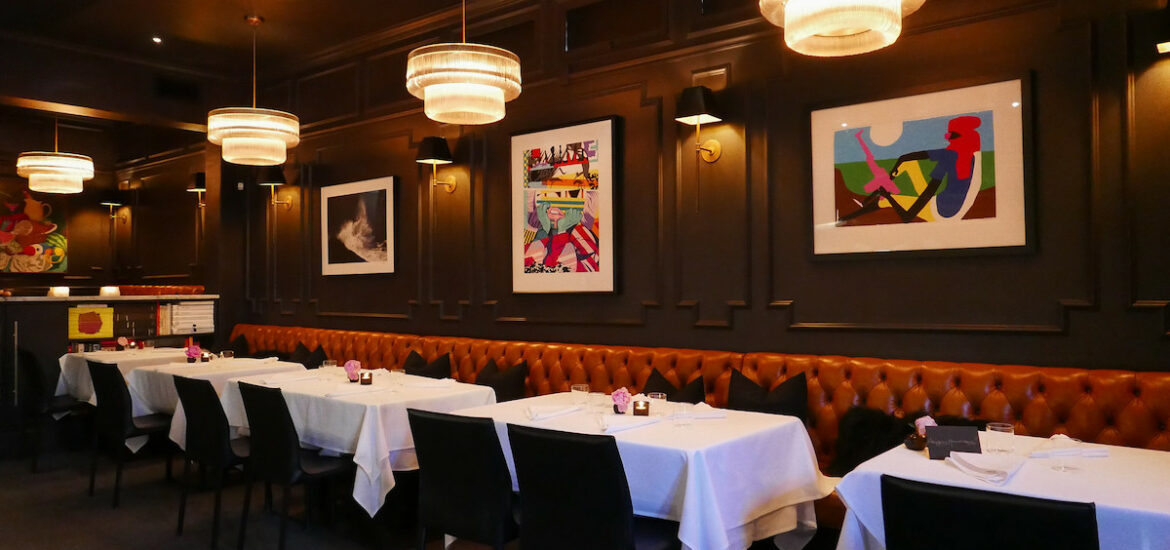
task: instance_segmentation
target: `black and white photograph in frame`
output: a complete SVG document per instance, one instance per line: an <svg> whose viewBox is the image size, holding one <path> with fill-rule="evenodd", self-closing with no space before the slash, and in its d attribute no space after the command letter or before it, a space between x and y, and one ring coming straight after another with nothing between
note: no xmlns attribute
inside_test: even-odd
<svg viewBox="0 0 1170 550"><path fill-rule="evenodd" d="M393 176L373 179L321 188L321 232L322 275L334 275L382 273L394 273L393 225Z"/></svg>

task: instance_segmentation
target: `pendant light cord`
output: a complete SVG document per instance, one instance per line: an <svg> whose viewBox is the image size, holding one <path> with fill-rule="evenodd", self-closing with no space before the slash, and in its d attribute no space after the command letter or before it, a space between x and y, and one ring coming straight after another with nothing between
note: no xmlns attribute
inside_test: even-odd
<svg viewBox="0 0 1170 550"><path fill-rule="evenodd" d="M59 152L58 142L59 138L59 128L58 130L59 121L56 119L54 119L54 153Z"/></svg>
<svg viewBox="0 0 1170 550"><path fill-rule="evenodd" d="M466 0L462 0L462 41L465 45L466 41Z"/></svg>
<svg viewBox="0 0 1170 550"><path fill-rule="evenodd" d="M252 30L253 30L252 45L252 109L256 108L257 83L256 76L256 59L257 55L256 51L257 49L256 45L257 39L257 29L256 25L253 25Z"/></svg>

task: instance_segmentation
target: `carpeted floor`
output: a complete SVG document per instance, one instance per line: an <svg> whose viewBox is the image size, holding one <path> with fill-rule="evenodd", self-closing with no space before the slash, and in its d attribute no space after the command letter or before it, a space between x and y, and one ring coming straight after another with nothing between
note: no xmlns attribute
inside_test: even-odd
<svg viewBox="0 0 1170 550"><path fill-rule="evenodd" d="M105 460L99 462L96 495L87 497L88 454L84 452L57 452L43 458L40 473L30 474L28 460L0 460L0 548L25 550L208 549L210 541L213 493L206 489L194 489L189 498L183 536L175 536L180 487L177 481L165 481L164 457L155 452L126 463L119 509L111 509L113 465ZM345 495L337 499L331 523L316 520L307 527L295 522L289 522L287 549L327 548L331 550L370 549L408 549L414 547L412 511L417 481L409 474L399 476L399 486L389 494L386 504L375 518L371 518ZM278 518L274 513L261 511L264 490L258 484L253 495L246 542L247 549L273 549L277 547ZM244 491L239 476L231 476L224 491L218 548L235 548ZM836 533L820 533L807 549L824 550L835 548ZM301 488L293 489L292 516L303 516L304 494ZM177 454L174 463L176 478L182 472L182 464ZM774 549L773 544L760 542L752 550ZM439 540L429 542L428 550L441 549ZM479 548L475 545L456 544L450 548Z"/></svg>

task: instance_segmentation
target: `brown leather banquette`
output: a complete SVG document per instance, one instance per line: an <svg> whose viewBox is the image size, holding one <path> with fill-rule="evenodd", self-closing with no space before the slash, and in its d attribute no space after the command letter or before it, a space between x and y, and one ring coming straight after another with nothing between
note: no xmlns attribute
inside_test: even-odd
<svg viewBox="0 0 1170 550"><path fill-rule="evenodd" d="M201 285L119 285L120 294L125 296L136 295L190 295L203 294L206 288Z"/></svg>
<svg viewBox="0 0 1170 550"><path fill-rule="evenodd" d="M253 353L264 351L291 353L300 342L312 351L322 345L328 357L340 361L356 359L369 368L386 368L401 364L412 349L429 361L443 353L451 353L455 378L470 383L490 360L503 370L523 359L529 364L528 391L531 396L568 390L572 383L589 382L594 390L609 392L622 385L636 392L655 368L677 386L702 376L710 405L725 406L731 370L736 368L762 385L772 387L803 371L807 376L810 418L808 429L822 467L831 461L840 417L851 407L860 405L898 415L923 412L1014 422L1017 433L1044 437L1060 432L1086 441L1170 451L1170 372L1143 372L785 354L529 342L244 324L235 326L230 339L243 335Z"/></svg>

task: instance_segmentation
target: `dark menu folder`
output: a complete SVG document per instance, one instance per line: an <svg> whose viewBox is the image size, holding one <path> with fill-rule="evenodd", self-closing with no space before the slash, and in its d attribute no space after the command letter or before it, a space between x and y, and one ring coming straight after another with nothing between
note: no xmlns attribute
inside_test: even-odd
<svg viewBox="0 0 1170 550"><path fill-rule="evenodd" d="M927 444L930 460L940 460L949 456L952 451L981 453L977 427L971 426L927 426L926 430Z"/></svg>

